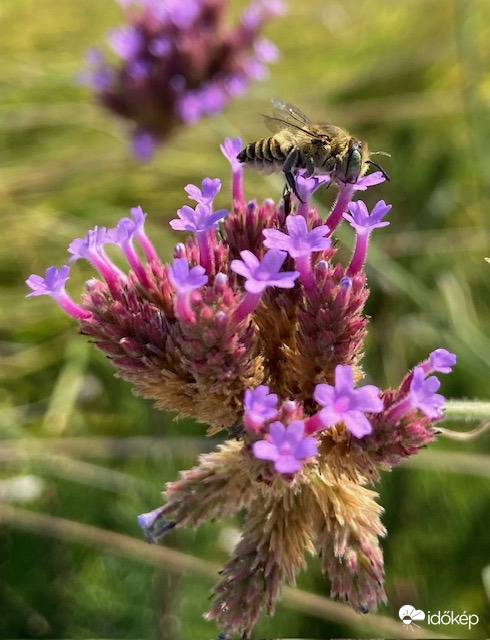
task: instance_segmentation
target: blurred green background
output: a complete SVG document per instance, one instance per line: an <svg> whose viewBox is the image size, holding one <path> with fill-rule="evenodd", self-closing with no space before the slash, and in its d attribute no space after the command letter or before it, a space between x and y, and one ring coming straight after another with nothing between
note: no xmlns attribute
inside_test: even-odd
<svg viewBox="0 0 490 640"><path fill-rule="evenodd" d="M133 396L127 384L113 377L111 365L77 333L73 323L47 297L25 301L25 277L66 261L66 245L96 224L112 226L137 203L149 212L148 231L163 258L168 259L177 237L166 223L187 200L182 188L209 175L225 182L217 205L229 206L229 169L217 146L226 135L240 135L247 141L265 134L259 113L268 111L272 95L297 104L314 119L340 124L368 141L371 149L392 153L382 164L393 179L362 196L371 204L382 198L393 204L390 227L374 235L367 271L373 293L367 307L372 319L364 366L370 380L381 386L396 385L407 369L439 345L458 353L458 366L443 382L443 392L453 399L488 399L490 387L490 266L482 259L490 253L489 213L490 179L490 2L486 0L315 0L291 1L288 14L268 26L267 33L283 53L268 82L256 84L219 117L180 131L148 166L131 160L124 125L93 105L88 91L73 83L86 47L101 43L108 29L122 21L119 6L108 0L0 0L0 200L2 239L0 246L1 411L0 416L0 637L147 637L182 640L216 637L215 625L202 620L210 589L217 580L214 567L200 560L223 564L241 523L235 519L169 535L164 545L181 553L173 556L142 543L135 515L158 506L163 484L194 464L199 453L214 445L203 437L203 427L154 410L148 402ZM431 627L431 632L483 638L488 632L488 601L490 590L490 435L471 442L438 441L413 461L385 476L379 488L389 534L384 543L388 603L379 613L397 619L399 606L409 603L422 610L477 613L481 623L469 633L461 628ZM395 637L373 616L344 619L326 607L317 612L288 600L279 606L274 619L261 618L256 637ZM280 197L281 179L248 174L246 197ZM298 582L301 588L327 597L329 589L313 560ZM68 288L76 299L91 270L77 263ZM346 260L353 244L347 228L340 233ZM332 188L319 196L320 205L327 208L335 195ZM232 13L238 15L244 2L232 2ZM472 427L447 421L445 426L460 429Z"/></svg>

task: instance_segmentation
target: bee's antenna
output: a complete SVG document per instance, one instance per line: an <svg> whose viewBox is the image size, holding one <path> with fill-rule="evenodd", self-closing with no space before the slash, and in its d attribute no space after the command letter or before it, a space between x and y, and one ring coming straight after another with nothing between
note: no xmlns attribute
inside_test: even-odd
<svg viewBox="0 0 490 640"><path fill-rule="evenodd" d="M390 177L388 175L380 165L372 161L368 160L365 162L370 165L375 166L382 174L387 181L390 181Z"/></svg>
<svg viewBox="0 0 490 640"><path fill-rule="evenodd" d="M369 155L382 155L388 157L392 157L390 156L392 155L387 152L381 151L377 151L379 152L370 152Z"/></svg>

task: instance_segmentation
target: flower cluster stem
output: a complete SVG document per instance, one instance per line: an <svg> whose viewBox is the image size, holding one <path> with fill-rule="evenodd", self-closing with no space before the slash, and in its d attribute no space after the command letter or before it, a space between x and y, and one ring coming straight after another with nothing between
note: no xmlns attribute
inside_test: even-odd
<svg viewBox="0 0 490 640"><path fill-rule="evenodd" d="M238 323L253 312L258 305L260 301L261 297L261 293L257 293L247 292L244 297L242 301L236 309L233 314L233 322Z"/></svg>
<svg viewBox="0 0 490 640"><path fill-rule="evenodd" d="M354 190L354 185L348 184L340 183L339 191L337 199L331 213L327 219L326 224L330 230L330 235L333 233L340 223L344 212L346 212L348 205L352 198Z"/></svg>
<svg viewBox="0 0 490 640"><path fill-rule="evenodd" d="M350 278L361 271L366 260L370 233L357 233L356 238L356 245L348 268L346 273Z"/></svg>

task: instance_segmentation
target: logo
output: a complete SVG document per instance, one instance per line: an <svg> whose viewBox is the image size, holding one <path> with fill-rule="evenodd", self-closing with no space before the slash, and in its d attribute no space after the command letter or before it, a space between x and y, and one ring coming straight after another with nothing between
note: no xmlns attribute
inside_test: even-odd
<svg viewBox="0 0 490 640"><path fill-rule="evenodd" d="M425 613L420 610L416 610L413 606L409 605L403 605L399 610L399 617L401 620L404 627L413 631L415 631L415 627L419 628L421 627L414 622L416 621L423 621L425 618Z"/></svg>
<svg viewBox="0 0 490 640"><path fill-rule="evenodd" d="M468 626L469 629L479 623L479 617L475 614L467 614L466 611L461 614L456 614L452 611L448 611L433 613L428 611L427 616L427 625L455 625ZM399 609L399 617L404 627L413 631L421 626L416 624L416 621L424 621L426 617L425 611L417 610L411 605L406 604Z"/></svg>

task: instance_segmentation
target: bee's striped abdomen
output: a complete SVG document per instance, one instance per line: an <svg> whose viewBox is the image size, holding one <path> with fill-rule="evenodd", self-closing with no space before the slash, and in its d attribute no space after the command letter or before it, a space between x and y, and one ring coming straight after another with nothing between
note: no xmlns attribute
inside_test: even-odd
<svg viewBox="0 0 490 640"><path fill-rule="evenodd" d="M292 145L281 143L275 136L265 139L261 139L250 143L238 154L237 159L241 162L259 170L265 169L270 165L270 170L276 170L280 168L288 154Z"/></svg>

